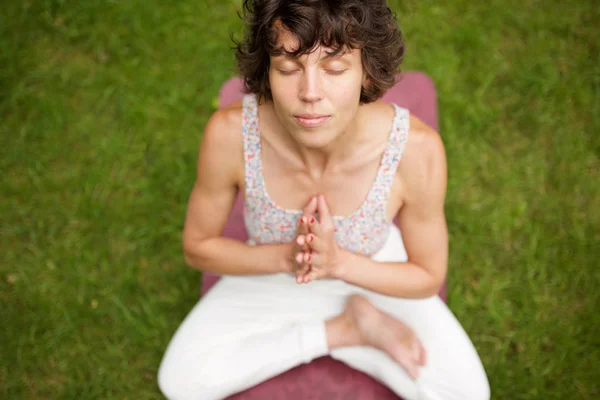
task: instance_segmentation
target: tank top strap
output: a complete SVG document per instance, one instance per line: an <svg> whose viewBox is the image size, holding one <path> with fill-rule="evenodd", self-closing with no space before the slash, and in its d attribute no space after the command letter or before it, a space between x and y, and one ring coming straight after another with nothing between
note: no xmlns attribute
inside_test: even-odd
<svg viewBox="0 0 600 400"><path fill-rule="evenodd" d="M248 94L243 96L242 105L242 131L244 154L245 176L246 193L254 192L260 186L261 168L260 141L260 134L258 116L258 104L256 96L252 94Z"/></svg>
<svg viewBox="0 0 600 400"><path fill-rule="evenodd" d="M395 114L393 124L381 161L380 167L373 192L373 198L371 204L376 204L386 209L391 189L398 166L403 154L409 131L409 111L394 104L392 104L395 110Z"/></svg>

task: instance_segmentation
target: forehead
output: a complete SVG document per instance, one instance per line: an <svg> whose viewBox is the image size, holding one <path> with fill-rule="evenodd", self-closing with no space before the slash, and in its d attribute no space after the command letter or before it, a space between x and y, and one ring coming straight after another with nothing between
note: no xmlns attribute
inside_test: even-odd
<svg viewBox="0 0 600 400"><path fill-rule="evenodd" d="M283 50L284 54L280 56L289 56L284 53L293 53L299 49L301 45L299 37L291 31L280 21L276 21L273 25L273 29L272 31L275 36L275 48ZM358 53L357 49L352 49L346 48L338 52L336 48L327 47L317 43L313 48L308 51L308 54L316 54L320 58L329 58L334 51L338 57L351 58L353 55ZM301 57L305 54L302 54L298 57Z"/></svg>

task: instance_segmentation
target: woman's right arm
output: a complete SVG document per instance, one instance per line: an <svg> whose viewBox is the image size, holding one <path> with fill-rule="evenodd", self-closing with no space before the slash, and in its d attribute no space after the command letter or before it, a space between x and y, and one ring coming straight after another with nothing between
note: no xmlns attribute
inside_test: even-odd
<svg viewBox="0 0 600 400"><path fill-rule="evenodd" d="M197 171L197 178L188 202L183 238L183 246L186 263L192 267L206 272L231 275L270 274L284 272L291 272L293 244L251 246L239 241L227 238L221 236L235 201L240 181L244 176L243 146L241 134L241 109L218 110L210 119L205 129L199 151Z"/></svg>

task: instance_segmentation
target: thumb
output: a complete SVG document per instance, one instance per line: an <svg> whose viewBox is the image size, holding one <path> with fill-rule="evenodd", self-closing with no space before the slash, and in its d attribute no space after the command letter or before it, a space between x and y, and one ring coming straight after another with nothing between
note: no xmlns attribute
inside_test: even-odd
<svg viewBox="0 0 600 400"><path fill-rule="evenodd" d="M325 196L321 194L321 195L318 196L318 206L319 218L319 222L322 226L325 223L330 223L331 219L331 218L327 203L325 199Z"/></svg>
<svg viewBox="0 0 600 400"><path fill-rule="evenodd" d="M317 197L313 196L307 205L303 210L303 214L307 216L312 215L317 211L318 205Z"/></svg>

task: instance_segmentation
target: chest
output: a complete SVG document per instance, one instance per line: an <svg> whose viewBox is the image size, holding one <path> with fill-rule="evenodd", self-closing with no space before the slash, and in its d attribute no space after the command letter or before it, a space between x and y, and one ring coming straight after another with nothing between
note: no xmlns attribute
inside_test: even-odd
<svg viewBox="0 0 600 400"><path fill-rule="evenodd" d="M281 152L271 148L267 145L263 147L262 155L262 170L263 188L267 197L278 207L285 210L302 210L307 204L311 197L317 194L324 194L332 215L339 217L349 216L363 206L366 199L374 193L379 193L382 186L389 186L389 197L376 199L386 203L386 218L391 221L402 205L401 194L402 187L401 178L397 173L387 177L385 183L383 178L382 155L383 151L376 149L353 157L351 161L325 172L320 176L313 176L310 172L287 159Z"/></svg>

